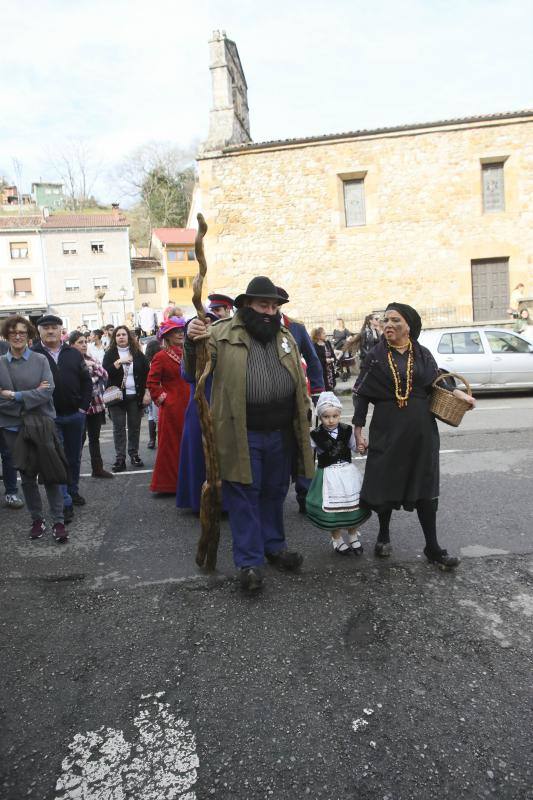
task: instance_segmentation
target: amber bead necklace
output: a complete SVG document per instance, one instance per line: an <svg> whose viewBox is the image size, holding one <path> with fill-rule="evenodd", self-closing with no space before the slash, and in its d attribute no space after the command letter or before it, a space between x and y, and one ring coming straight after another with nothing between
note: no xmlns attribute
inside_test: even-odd
<svg viewBox="0 0 533 800"><path fill-rule="evenodd" d="M405 389L402 394L401 376L397 365L393 357L393 349L399 350L404 348L398 348L388 344L388 362L392 374L395 390L395 396L397 404L399 408L404 408L407 404L409 396L412 390L413 378L413 363L414 363L412 343L410 339L405 352L408 352L406 371Z"/></svg>

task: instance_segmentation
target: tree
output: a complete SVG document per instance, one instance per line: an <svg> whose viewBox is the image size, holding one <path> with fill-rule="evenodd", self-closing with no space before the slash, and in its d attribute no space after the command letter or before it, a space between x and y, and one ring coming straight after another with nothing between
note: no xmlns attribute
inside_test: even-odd
<svg viewBox="0 0 533 800"><path fill-rule="evenodd" d="M91 194L95 182L99 174L100 166L95 160L91 149L87 142L81 139L70 139L55 151L48 154L48 159L58 178L62 181L67 202L67 207L74 211L79 211L95 202Z"/></svg>
<svg viewBox="0 0 533 800"><path fill-rule="evenodd" d="M156 227L185 227L187 220L195 178L194 155L192 150L183 150L167 143L150 142L135 150L118 168L118 178L126 195L132 198L135 202L130 212L130 219L132 223L131 238L138 243L149 241L152 229Z"/></svg>

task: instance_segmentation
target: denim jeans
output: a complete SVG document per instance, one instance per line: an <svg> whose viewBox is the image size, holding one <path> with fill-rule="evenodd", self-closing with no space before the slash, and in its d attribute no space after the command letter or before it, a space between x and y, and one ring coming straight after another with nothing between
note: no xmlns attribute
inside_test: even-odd
<svg viewBox="0 0 533 800"><path fill-rule="evenodd" d="M69 468L70 476L70 483L66 486L62 486L63 497L65 506L73 505L71 495L79 493L79 480L83 434L85 429L86 419L86 415L81 412L76 412L68 415L58 415L55 420L57 432L62 443Z"/></svg>
<svg viewBox="0 0 533 800"><path fill-rule="evenodd" d="M285 537L283 519L283 504L288 491L290 479L291 447L281 431L264 432L248 430L248 439L252 476L252 484L223 481L223 491L224 503L228 510L229 520L233 541L234 562L237 567L262 566L265 553L274 554L285 548Z"/></svg>
<svg viewBox="0 0 533 800"><path fill-rule="evenodd" d="M5 495L17 494L17 471L13 465L11 452L8 446L2 430L0 430L0 454L2 466L2 473L5 490Z"/></svg>

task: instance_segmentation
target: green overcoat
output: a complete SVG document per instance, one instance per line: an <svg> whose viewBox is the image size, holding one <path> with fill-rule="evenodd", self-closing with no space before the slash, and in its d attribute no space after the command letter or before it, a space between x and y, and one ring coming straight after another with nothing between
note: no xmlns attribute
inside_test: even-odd
<svg viewBox="0 0 533 800"><path fill-rule="evenodd" d="M252 482L246 423L246 377L248 352L250 344L250 337L237 313L233 318L214 323L210 329L209 343L213 372L213 381L211 395L211 410L221 479L248 484ZM276 337L279 359L292 376L296 389L295 401L294 431L298 454L297 474L312 478L314 474L314 465L309 435L311 406L297 344L287 328L282 325ZM194 375L194 350L187 341L184 356L184 365L187 373Z"/></svg>

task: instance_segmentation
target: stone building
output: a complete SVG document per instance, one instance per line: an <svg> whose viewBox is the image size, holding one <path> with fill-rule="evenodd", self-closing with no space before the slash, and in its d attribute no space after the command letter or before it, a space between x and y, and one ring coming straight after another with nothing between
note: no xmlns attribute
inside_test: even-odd
<svg viewBox="0 0 533 800"><path fill-rule="evenodd" d="M291 296L291 312L309 321L331 320L338 314L352 321L394 299L408 302L423 310L427 320L435 323L506 318L510 291L520 282L533 294L533 110L261 143L251 142L248 120L247 87L235 44L216 31L210 44L213 98L208 139L198 155L199 178L188 226L193 226L196 212L202 210L209 226L205 244L210 269L209 286L237 294L254 274L266 274L285 287Z"/></svg>

